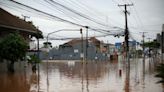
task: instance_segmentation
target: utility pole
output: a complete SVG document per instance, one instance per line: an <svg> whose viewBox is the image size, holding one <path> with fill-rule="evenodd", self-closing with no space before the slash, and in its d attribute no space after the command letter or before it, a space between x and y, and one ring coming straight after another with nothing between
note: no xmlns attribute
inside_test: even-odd
<svg viewBox="0 0 164 92"><path fill-rule="evenodd" d="M143 46L142 45L143 49L143 58L145 58L145 52L144 54L145 48L144 44L145 40L144 42L145 38L145 33L148 33L146 32L139 32L142 33L143 42L142 40Z"/></svg>
<svg viewBox="0 0 164 92"><path fill-rule="evenodd" d="M31 18L28 16L22 15L24 21L26 21L27 18Z"/></svg>
<svg viewBox="0 0 164 92"><path fill-rule="evenodd" d="M127 6L133 6L133 4L125 4L123 5L119 5L117 6L122 7L123 6L125 9L124 14L125 12L125 44L126 48L125 46L126 50L126 56L128 64L128 68L130 68L129 54L129 46L128 42L129 36L128 25L127 14L129 14L129 12L127 10Z"/></svg>
<svg viewBox="0 0 164 92"><path fill-rule="evenodd" d="M144 43L145 33L148 33L146 32L139 32L142 33L143 41L143 83L145 79L145 52L144 54L145 48Z"/></svg>
<svg viewBox="0 0 164 92"><path fill-rule="evenodd" d="M88 50L88 28L90 27L86 26L86 60L87 62Z"/></svg>
<svg viewBox="0 0 164 92"><path fill-rule="evenodd" d="M81 52L80 57L81 55L81 60L84 61L84 57L83 48L83 35L82 28L80 29L81 39Z"/></svg>

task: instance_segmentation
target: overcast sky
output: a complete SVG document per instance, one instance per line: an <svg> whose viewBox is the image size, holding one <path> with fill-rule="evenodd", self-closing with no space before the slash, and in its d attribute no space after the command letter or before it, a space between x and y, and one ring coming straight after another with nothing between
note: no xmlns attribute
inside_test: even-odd
<svg viewBox="0 0 164 92"><path fill-rule="evenodd" d="M108 30L113 30L113 27L117 27L124 28L125 22L123 10L124 10L124 7L118 7L118 4L123 4L127 3L129 4L133 3L133 6L128 6L127 8L130 14L128 16L128 23L130 34L131 37L138 41L141 41L142 37L140 32L148 32L145 34L146 38L150 38L154 39L156 36L156 34L161 32L162 28L162 24L164 24L164 0L54 0L54 1L81 13L94 20L106 25L105 27L94 22L81 17L67 10L65 10L61 7L57 5L52 6L44 1L45 0L15 0L21 3L45 12L55 16L83 25L92 26L90 27L99 29L100 28ZM12 13L13 14L22 18L22 15L25 15L31 17L26 20L29 21L33 21L34 24L39 27L39 28L43 33L46 37L47 34L56 30L65 29L79 29L82 27L75 26L68 23L63 22L65 23L60 22L56 19L48 17L45 15L41 15L35 12L28 10L21 9L22 7L16 4L9 2L6 0L0 0L0 7ZM55 33L50 37L56 37L60 38L65 37L80 37L80 32L62 31L61 32ZM112 36L109 36L105 37L99 37L98 39L102 40L105 42L115 43L116 42L120 42L124 40L124 37L116 38ZM64 42L68 41L69 40L64 41L58 40L59 41L52 40L53 46L58 45L63 43ZM92 36L103 35L99 33L97 33L99 32L90 31L88 35ZM112 31L112 33L116 33L121 31L122 30L118 31ZM83 28L85 35L85 28Z"/></svg>

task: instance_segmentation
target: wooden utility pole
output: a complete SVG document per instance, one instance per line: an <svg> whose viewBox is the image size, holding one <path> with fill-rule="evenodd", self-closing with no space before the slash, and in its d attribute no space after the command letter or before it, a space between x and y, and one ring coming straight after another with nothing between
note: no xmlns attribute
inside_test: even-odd
<svg viewBox="0 0 164 92"><path fill-rule="evenodd" d="M129 41L128 43L129 35L128 26L127 13L129 13L127 10L127 6L131 6L134 4L126 4L122 5L117 5L119 6L123 7L122 6L125 8L124 14L125 12L125 34L124 32L125 36L125 43L126 57L127 64L126 67L126 79L125 83L126 87L125 85L125 91L128 92L129 92L130 78L130 67L129 54Z"/></svg>
<svg viewBox="0 0 164 92"><path fill-rule="evenodd" d="M87 62L88 50L88 28L90 27L86 26L86 60Z"/></svg>
<svg viewBox="0 0 164 92"><path fill-rule="evenodd" d="M127 14L129 13L127 10L127 6L133 6L133 4L123 4L125 5L119 5L117 6L122 7L123 6L125 9L124 14L125 12L125 44L126 52L126 56L128 63L128 67L130 68L129 54L129 46L128 41L129 37L128 24Z"/></svg>

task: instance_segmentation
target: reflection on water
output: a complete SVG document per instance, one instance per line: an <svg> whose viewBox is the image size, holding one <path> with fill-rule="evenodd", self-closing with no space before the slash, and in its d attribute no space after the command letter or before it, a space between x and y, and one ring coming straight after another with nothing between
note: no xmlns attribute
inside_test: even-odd
<svg viewBox="0 0 164 92"><path fill-rule="evenodd" d="M89 62L85 63L72 61L66 61L62 62L58 61L45 63L40 64L40 69L39 86L38 83L38 73L32 73L31 71L31 67L29 66L25 69L26 70L21 72L17 72L14 74L8 74L4 72L0 72L0 92L39 92L52 92L162 92L162 88L160 84L158 84L154 83L158 80L154 76L154 64L153 62L146 59L145 61L145 65L143 68L143 64L142 59L133 59L135 60L131 60L131 64L130 71L127 70L125 61L120 61L106 62L100 61L102 62Z"/></svg>
<svg viewBox="0 0 164 92"><path fill-rule="evenodd" d="M36 73L32 73L32 75L30 77L30 92L37 92L38 87L37 83L38 81L38 77Z"/></svg>
<svg viewBox="0 0 164 92"><path fill-rule="evenodd" d="M16 73L17 74L12 75L14 74L1 74L0 77L0 92L29 92L29 87L30 85L26 79L25 75L24 74L20 74Z"/></svg>

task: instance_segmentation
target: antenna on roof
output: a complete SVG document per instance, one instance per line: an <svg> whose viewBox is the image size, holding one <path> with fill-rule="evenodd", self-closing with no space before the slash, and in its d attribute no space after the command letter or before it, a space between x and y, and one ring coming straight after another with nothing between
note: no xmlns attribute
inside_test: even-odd
<svg viewBox="0 0 164 92"><path fill-rule="evenodd" d="M27 18L31 18L28 16L26 16L22 14L23 19L25 22Z"/></svg>

